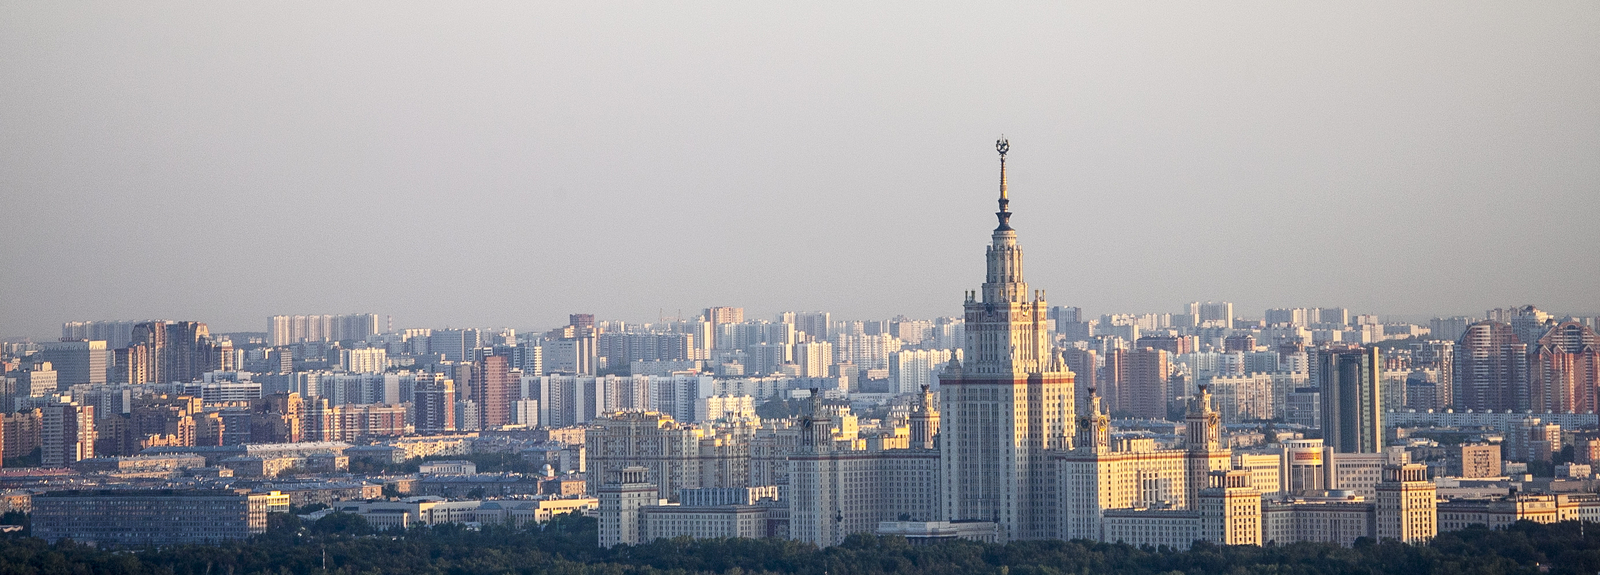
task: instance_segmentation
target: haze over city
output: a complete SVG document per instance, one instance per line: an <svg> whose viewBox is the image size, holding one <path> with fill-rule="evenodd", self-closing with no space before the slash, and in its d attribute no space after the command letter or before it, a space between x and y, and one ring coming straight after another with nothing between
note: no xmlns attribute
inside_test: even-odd
<svg viewBox="0 0 1600 575"><path fill-rule="evenodd" d="M560 5L491 2L434 6L414 3L132 4L11 3L0 6L0 197L9 216L0 254L0 335L51 338L64 320L195 318L220 331L262 331L267 315L378 312L409 326L503 325L544 330L576 311L641 322L716 305L748 306L757 317L788 309L826 309L843 318L954 316L962 291L974 289L995 186L991 142L1003 132L1012 142L1011 188L1032 286L1049 290L1052 302L1098 313L1176 313L1186 301L1229 300L1247 317L1271 307L1330 306L1423 320L1530 302L1559 314L1596 313L1600 198L1600 10L1592 3L1345 3L962 5L821 3L796 6L717 4Z"/></svg>
<svg viewBox="0 0 1600 575"><path fill-rule="evenodd" d="M0 2L0 398L0 573L386 573L918 575L1304 573L1558 575L1600 574L1600 25L1600 2L847 3L155 2Z"/></svg>

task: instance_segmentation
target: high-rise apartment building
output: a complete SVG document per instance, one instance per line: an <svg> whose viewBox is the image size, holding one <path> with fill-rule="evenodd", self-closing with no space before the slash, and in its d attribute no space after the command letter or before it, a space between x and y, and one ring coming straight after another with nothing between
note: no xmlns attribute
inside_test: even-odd
<svg viewBox="0 0 1600 575"><path fill-rule="evenodd" d="M346 349L339 350L340 360L340 366L346 371L354 373L381 373L387 369L387 352L384 348L370 347L366 348Z"/></svg>
<svg viewBox="0 0 1600 575"><path fill-rule="evenodd" d="M119 375L118 382L129 383L141 382L148 383L170 383L178 380L174 378L168 379L171 374L167 372L167 363L163 359L168 353L168 332L165 327L166 321L141 322L135 326L125 359L119 355L117 362L119 369L127 369L126 375Z"/></svg>
<svg viewBox="0 0 1600 575"><path fill-rule="evenodd" d="M1429 323L1431 339L1453 342L1458 341L1468 326L1480 320L1467 316L1455 316L1447 318L1433 318Z"/></svg>
<svg viewBox="0 0 1600 575"><path fill-rule="evenodd" d="M203 373L225 367L218 362L223 357L218 352L219 344L212 339L205 323L190 321L152 321L140 323L134 326L128 352L119 352L116 358L117 370L127 370L116 374L116 382L131 383L138 381L154 383L188 382L198 380ZM132 348L143 348L136 352ZM134 370L143 372L135 375Z"/></svg>
<svg viewBox="0 0 1600 575"><path fill-rule="evenodd" d="M111 362L111 352L105 341L87 340L79 341L48 342L41 344L41 350L29 359L51 362L56 372L59 385L66 386L81 384L106 384Z"/></svg>
<svg viewBox="0 0 1600 575"><path fill-rule="evenodd" d="M1137 339L1134 346L1135 349L1152 348L1166 351L1171 355L1179 355L1194 352L1193 338L1185 336L1163 335L1145 335Z"/></svg>
<svg viewBox="0 0 1600 575"><path fill-rule="evenodd" d="M828 341L832 339L831 320L831 314L827 312L799 312L794 314L794 323L796 331L804 333L807 341Z"/></svg>
<svg viewBox="0 0 1600 575"><path fill-rule="evenodd" d="M1094 388L1099 379L1099 358L1096 350L1073 347L1068 347L1062 350L1063 360L1075 376L1075 412L1086 413L1088 408L1088 389ZM1083 382L1078 386L1076 382Z"/></svg>
<svg viewBox="0 0 1600 575"><path fill-rule="evenodd" d="M348 315L280 315L270 317L268 321L268 343L273 346L283 346L307 342L364 340L369 336L379 333L378 315L374 314L350 314Z"/></svg>
<svg viewBox="0 0 1600 575"><path fill-rule="evenodd" d="M28 456L33 450L42 447L41 437L43 416L41 408L14 412L0 413L0 456L7 459Z"/></svg>
<svg viewBox="0 0 1600 575"><path fill-rule="evenodd" d="M1553 319L1551 315L1530 305L1512 309L1508 322L1519 342L1528 345L1531 349L1554 325Z"/></svg>
<svg viewBox="0 0 1600 575"><path fill-rule="evenodd" d="M1119 409L1130 413L1133 417L1155 419L1166 419L1169 398L1174 395L1169 387L1170 354L1164 349L1143 348L1134 350L1127 354L1126 378L1121 381L1117 388L1119 396L1117 403Z"/></svg>
<svg viewBox="0 0 1600 575"><path fill-rule="evenodd" d="M526 375L536 376L544 374L544 366L543 347L533 342L514 345L509 351L509 357L512 368L520 370Z"/></svg>
<svg viewBox="0 0 1600 575"><path fill-rule="evenodd" d="M776 373L782 373L786 365L794 363L792 354L795 348L791 345L774 343L760 343L746 347L747 359L745 366L745 375L761 376Z"/></svg>
<svg viewBox="0 0 1600 575"><path fill-rule="evenodd" d="M721 335L720 326L724 324L735 324L744 322L744 309L740 307L712 307L704 309L703 316L705 321L710 324L710 335L716 339L712 343L712 349L731 349L732 342L727 340Z"/></svg>
<svg viewBox="0 0 1600 575"><path fill-rule="evenodd" d="M589 491L596 492L601 486L602 479L628 468L638 466L646 469L648 482L654 485L659 499L675 499L681 489L744 487L748 485L750 460L749 455L751 428L742 426L705 427L679 422L664 413L640 410L608 413L592 422L585 435L588 470Z"/></svg>
<svg viewBox="0 0 1600 575"><path fill-rule="evenodd" d="M304 437L303 423L304 405L303 400L298 393L289 392L273 394L256 401L253 409L255 416L252 420L252 436L251 443L297 443L302 441Z"/></svg>
<svg viewBox="0 0 1600 575"><path fill-rule="evenodd" d="M814 341L807 343L799 343L794 346L794 362L798 368L800 377L824 377L828 375L830 366L834 363L833 345L827 341Z"/></svg>
<svg viewBox="0 0 1600 575"><path fill-rule="evenodd" d="M1229 424L1243 423L1248 420L1260 420L1271 419L1276 416L1274 404L1275 391L1273 375L1268 373L1252 373L1248 375L1216 375L1209 378L1208 389L1213 393L1217 410L1221 415L1223 422Z"/></svg>
<svg viewBox="0 0 1600 575"><path fill-rule="evenodd" d="M1468 326L1455 346L1454 365L1455 390L1458 394L1454 404L1461 408L1477 410L1530 410L1528 383L1529 371L1527 345L1518 339L1510 324L1496 321L1481 321Z"/></svg>
<svg viewBox="0 0 1600 575"><path fill-rule="evenodd" d="M682 361L696 358L699 345L693 334L677 333L602 333L597 336L598 356L604 359L608 368L629 365L634 361ZM524 372L537 373L524 367Z"/></svg>
<svg viewBox="0 0 1600 575"><path fill-rule="evenodd" d="M472 398L476 403L479 410L479 422L482 429L490 429L514 423L512 405L520 397L519 382L510 376L507 357L503 356L489 355L474 363L472 391Z"/></svg>
<svg viewBox="0 0 1600 575"><path fill-rule="evenodd" d="M1215 325L1219 325L1226 328L1232 328L1234 316L1233 308L1233 304L1229 302L1206 302L1199 305L1199 320L1203 326L1207 322L1215 322Z"/></svg>
<svg viewBox="0 0 1600 575"><path fill-rule="evenodd" d="M1126 349L1119 347L1113 347L1107 346L1102 353L1103 363L1098 373L1098 379L1092 382L1086 381L1085 385L1093 382L1097 385L1109 413L1126 412L1126 399L1123 395L1123 384L1129 375L1128 371L1129 367Z"/></svg>
<svg viewBox="0 0 1600 575"><path fill-rule="evenodd" d="M431 377L419 377L414 387L414 427L417 433L423 435L434 435L454 432L457 428L455 417L456 392L453 380L440 374L429 374Z"/></svg>
<svg viewBox="0 0 1600 575"><path fill-rule="evenodd" d="M1335 453L1378 453L1383 447L1382 415L1384 408L1380 389L1381 351L1376 347L1364 349L1326 350L1319 352L1318 363L1321 400L1321 420L1325 446Z"/></svg>
<svg viewBox="0 0 1600 575"><path fill-rule="evenodd" d="M456 362L469 361L471 357L471 350L481 347L482 335L479 329L450 329L434 330L428 337L429 352L442 355L444 360Z"/></svg>
<svg viewBox="0 0 1600 575"><path fill-rule="evenodd" d="M1264 317L1265 323L1269 325L1287 325L1302 326L1309 325L1308 316L1308 311L1304 308L1289 308L1285 309L1271 309L1265 310Z"/></svg>
<svg viewBox="0 0 1600 575"><path fill-rule="evenodd" d="M129 345L129 346L112 350L110 365L108 369L108 383L116 383L138 385L152 382L149 378L153 375L153 367L150 360L149 348L142 345Z"/></svg>
<svg viewBox="0 0 1600 575"><path fill-rule="evenodd" d="M75 402L54 403L42 408L41 441L42 445L41 466L46 467L65 467L77 461L94 457L94 444L96 439L94 407L81 405Z"/></svg>
<svg viewBox="0 0 1600 575"><path fill-rule="evenodd" d="M1001 540L1049 538L1055 535L1054 467L1047 453L1070 446L1075 419L1074 377L1049 342L1048 305L1042 292L1030 292L1023 276L1023 253L1011 224L1005 170L1006 140L997 143L1001 164L998 223L986 252L986 277L980 293L968 292L964 303L966 339L963 363L951 362L940 380L941 397L942 513L944 519L994 521L999 527Z"/></svg>
<svg viewBox="0 0 1600 575"><path fill-rule="evenodd" d="M704 315L706 320L714 324L735 323L741 323L745 321L744 316L744 308L740 307L724 307L712 307L704 309Z"/></svg>
<svg viewBox="0 0 1600 575"><path fill-rule="evenodd" d="M134 321L77 321L64 323L62 328L61 341L105 341L108 349L115 349L127 347L131 343L133 327L140 322Z"/></svg>
<svg viewBox="0 0 1600 575"><path fill-rule="evenodd" d="M45 361L35 361L30 357L23 360L21 369L14 370L4 374L10 381L10 395L17 397L46 397L60 390L58 373L51 362Z"/></svg>
<svg viewBox="0 0 1600 575"><path fill-rule="evenodd" d="M1350 325L1349 309L1345 308L1314 308L1310 310L1312 317L1307 318L1313 323L1334 326L1343 326Z"/></svg>
<svg viewBox="0 0 1600 575"><path fill-rule="evenodd" d="M1529 381L1531 408L1536 412L1550 411L1584 413L1600 411L1600 398L1596 397L1600 389L1600 339L1592 328L1575 321L1565 321L1550 329L1530 350Z"/></svg>
<svg viewBox="0 0 1600 575"><path fill-rule="evenodd" d="M837 334L832 342L836 363L852 363L862 369L888 369L890 355L901 350L903 346L899 339L889 334L867 335L849 335Z"/></svg>
<svg viewBox="0 0 1600 575"><path fill-rule="evenodd" d="M1417 409L1443 409L1456 404L1455 361L1455 340L1435 340L1412 343L1412 368L1429 371L1434 374L1434 398L1430 405L1407 405Z"/></svg>
<svg viewBox="0 0 1600 575"><path fill-rule="evenodd" d="M542 345L541 354L545 374L591 375L597 373L597 365L599 357L597 353L597 336L589 335L546 340Z"/></svg>
<svg viewBox="0 0 1600 575"><path fill-rule="evenodd" d="M901 315L890 322L890 334L895 336L907 345L915 346L920 345L929 338L934 324L927 320L912 320Z"/></svg>
<svg viewBox="0 0 1600 575"><path fill-rule="evenodd" d="M955 354L952 350L942 349L921 349L917 350L904 350L890 354L888 370L891 393L908 394L936 385L938 374Z"/></svg>

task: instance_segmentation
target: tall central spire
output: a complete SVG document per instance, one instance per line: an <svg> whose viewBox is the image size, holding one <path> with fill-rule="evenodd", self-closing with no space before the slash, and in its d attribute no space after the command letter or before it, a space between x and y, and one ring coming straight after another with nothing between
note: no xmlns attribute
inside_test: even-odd
<svg viewBox="0 0 1600 575"><path fill-rule="evenodd" d="M999 224L996 231L1013 229L1009 226L1010 213L1008 209L1009 200L1007 193L1006 156L1009 150L1008 140L1003 136L995 144L1000 157L1000 174L999 197L998 201L999 209L997 213Z"/></svg>
<svg viewBox="0 0 1600 575"><path fill-rule="evenodd" d="M983 299L984 303L1007 304L1027 301L1028 291L1022 272L1022 252L1017 240L1017 233L1009 224L1010 217L1006 170L1006 157L1009 150L1009 142L1003 136L996 141L995 147L1000 156L1000 191L997 216L999 225L993 232L991 246L987 249L988 271L983 288Z"/></svg>

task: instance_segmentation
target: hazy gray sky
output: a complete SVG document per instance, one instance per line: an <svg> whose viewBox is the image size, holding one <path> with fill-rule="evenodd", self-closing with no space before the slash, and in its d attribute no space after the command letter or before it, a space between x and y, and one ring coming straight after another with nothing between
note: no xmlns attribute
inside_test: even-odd
<svg viewBox="0 0 1600 575"><path fill-rule="evenodd" d="M372 312L395 315L397 325L551 327L575 311L637 321L713 305L740 305L761 316L783 309L826 309L843 318L950 315L981 281L996 184L995 137L1010 137L1012 204L1032 286L1091 313L1170 311L1189 300L1230 299L1243 316L1271 306L1320 305L1387 314L1456 314L1527 301L1556 312L1600 312L1600 2L1412 2L718 3L0 2L0 335L55 336L62 320L163 318L208 321L217 331L264 330L268 314Z"/></svg>

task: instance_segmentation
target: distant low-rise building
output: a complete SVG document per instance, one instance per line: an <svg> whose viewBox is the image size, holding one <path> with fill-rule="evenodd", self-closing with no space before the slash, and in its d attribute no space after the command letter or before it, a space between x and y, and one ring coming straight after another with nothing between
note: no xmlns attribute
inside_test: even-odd
<svg viewBox="0 0 1600 575"><path fill-rule="evenodd" d="M1310 501L1299 499L1280 502L1271 500L1263 506L1263 542L1284 545L1297 542L1335 543L1346 547L1352 547L1356 539L1372 535L1374 516L1373 504L1358 497L1345 501Z"/></svg>
<svg viewBox="0 0 1600 575"><path fill-rule="evenodd" d="M205 458L192 454L172 454L168 455L148 455L113 457L103 457L81 460L73 464L72 468L81 473L167 473L180 471L184 469L205 467Z"/></svg>
<svg viewBox="0 0 1600 575"><path fill-rule="evenodd" d="M378 499L383 495L381 484L343 481L312 481L271 482L263 484L263 488L278 490L289 497L290 505L303 506L315 504L330 505L341 501Z"/></svg>
<svg viewBox="0 0 1600 575"><path fill-rule="evenodd" d="M286 470L296 469L311 472L336 472L348 469L349 457L332 453L315 453L306 455L256 456L235 456L219 460L217 465L232 470L236 476L253 477L276 477Z"/></svg>
<svg viewBox="0 0 1600 575"><path fill-rule="evenodd" d="M1463 444L1449 448L1449 468L1452 475L1465 479L1500 477L1502 473L1502 463L1501 446L1497 444Z"/></svg>
<svg viewBox="0 0 1600 575"><path fill-rule="evenodd" d="M1517 429L1518 424L1532 416L1544 423L1556 425L1564 429L1592 428L1600 424L1600 413L1532 413L1527 411L1497 410L1448 410L1440 411L1407 409L1384 413L1383 422L1385 426L1410 428L1415 427L1449 427L1458 428L1481 427L1491 428L1505 436L1511 437Z"/></svg>
<svg viewBox="0 0 1600 575"><path fill-rule="evenodd" d="M25 513L31 513L32 509L32 493L24 490L6 490L0 492L0 514L13 511Z"/></svg>
<svg viewBox="0 0 1600 575"><path fill-rule="evenodd" d="M513 500L484 501L475 512L476 521L483 524L504 523L520 528L532 523L543 523L551 520L554 516L574 512L582 513L592 511L598 507L598 500L591 497L574 497L570 498L550 498L531 501Z"/></svg>
<svg viewBox="0 0 1600 575"><path fill-rule="evenodd" d="M904 537L914 545L926 545L948 540L963 539L988 543L997 543L999 539L998 527L994 522L972 521L885 521L880 523L875 534L882 535L892 535Z"/></svg>
<svg viewBox="0 0 1600 575"><path fill-rule="evenodd" d="M642 542L686 536L696 538L765 538L771 536L768 529L767 506L731 505L700 507L676 505L662 505L640 507L639 513L644 535Z"/></svg>
<svg viewBox="0 0 1600 575"><path fill-rule="evenodd" d="M431 461L423 463L419 466L419 473L428 474L450 474L454 475L471 474L477 474L477 465L471 461L461 460L444 460L442 461Z"/></svg>
<svg viewBox="0 0 1600 575"><path fill-rule="evenodd" d="M102 490L98 491L60 491L41 494L33 498L32 531L35 536L53 542L65 539L103 544L162 545L215 542L231 539L243 539L266 531L269 495L238 490Z"/></svg>
<svg viewBox="0 0 1600 575"><path fill-rule="evenodd" d="M315 455L328 454L344 455L345 450L352 446L342 442L301 442L299 443L258 444L195 446L152 446L141 451L140 455L195 454L204 457L208 465L214 465L220 460L237 456L270 458L287 457L307 457Z"/></svg>
<svg viewBox="0 0 1600 575"><path fill-rule="evenodd" d="M542 482L538 477L515 474L503 474L486 473L469 475L434 475L421 478L413 488L424 495L447 497L498 497L518 495L538 495L542 493Z"/></svg>
<svg viewBox="0 0 1600 575"><path fill-rule="evenodd" d="M1568 495L1556 494L1519 494L1510 496L1487 499L1459 499L1438 503L1439 530L1452 531L1464 529L1473 525L1483 525L1493 529L1503 529L1518 521L1529 521L1548 524L1580 518L1581 500Z"/></svg>

